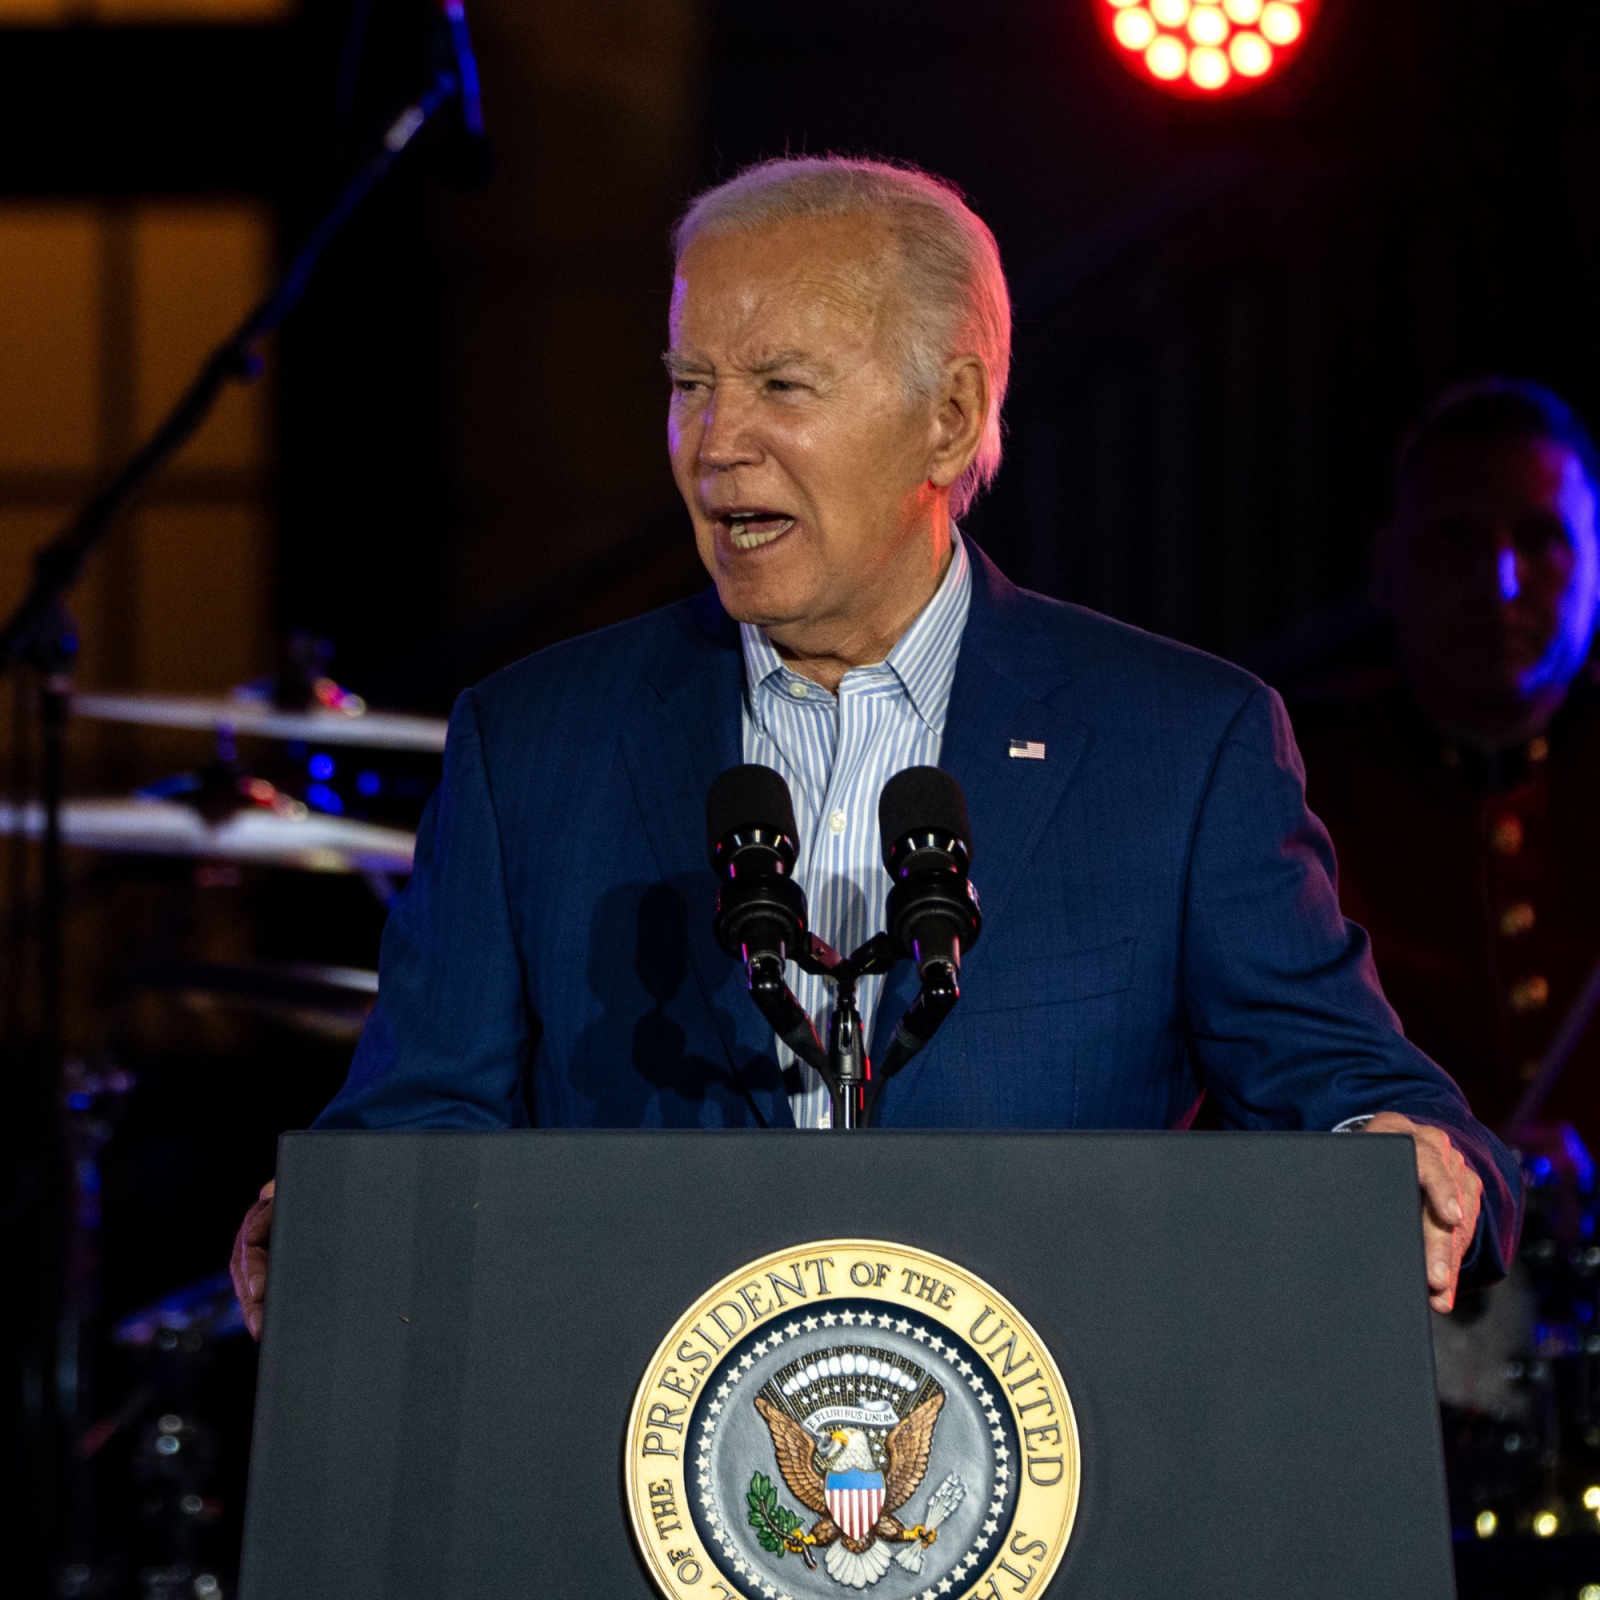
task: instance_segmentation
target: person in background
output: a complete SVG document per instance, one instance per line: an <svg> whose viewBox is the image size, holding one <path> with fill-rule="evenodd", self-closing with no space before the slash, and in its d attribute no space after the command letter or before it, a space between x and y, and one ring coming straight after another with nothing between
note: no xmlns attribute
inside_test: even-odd
<svg viewBox="0 0 1600 1600"><path fill-rule="evenodd" d="M1600 587L1595 518L1600 459L1585 425L1559 397L1535 383L1490 377L1449 389L1429 406L1397 451L1392 512L1376 543L1373 587L1390 635L1383 666L1284 684L1308 773L1308 802L1334 837L1345 913L1369 931L1382 984L1412 1040L1455 1077L1481 1121L1503 1131L1518 1115L1574 1125L1591 1147L1600 1136L1600 1021L1584 1029L1542 1106L1522 1107L1546 1060L1600 961L1600 692L1590 654Z"/></svg>

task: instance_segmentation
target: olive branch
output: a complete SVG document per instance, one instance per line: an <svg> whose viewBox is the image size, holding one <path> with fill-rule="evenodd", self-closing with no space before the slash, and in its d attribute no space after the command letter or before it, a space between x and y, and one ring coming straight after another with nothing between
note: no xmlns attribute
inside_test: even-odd
<svg viewBox="0 0 1600 1600"><path fill-rule="evenodd" d="M747 1496L750 1524L756 1532L758 1541L763 1549L780 1557L791 1551L802 1555L808 1566L815 1566L798 1533L803 1521L793 1510L779 1503L774 1485L766 1475L758 1471L752 1477Z"/></svg>

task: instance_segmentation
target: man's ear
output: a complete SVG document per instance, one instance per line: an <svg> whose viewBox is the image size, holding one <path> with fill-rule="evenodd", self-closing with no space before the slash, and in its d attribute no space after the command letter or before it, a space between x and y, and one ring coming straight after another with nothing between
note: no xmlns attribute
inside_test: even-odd
<svg viewBox="0 0 1600 1600"><path fill-rule="evenodd" d="M981 446L992 400L988 369L976 355L954 357L947 366L933 421L933 440L928 473L929 481L939 488L950 488L973 462Z"/></svg>

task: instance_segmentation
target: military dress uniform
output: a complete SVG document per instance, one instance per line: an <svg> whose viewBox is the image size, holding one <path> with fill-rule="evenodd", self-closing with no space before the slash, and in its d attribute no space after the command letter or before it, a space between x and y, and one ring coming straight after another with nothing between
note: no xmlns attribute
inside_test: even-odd
<svg viewBox="0 0 1600 1600"><path fill-rule="evenodd" d="M1344 913L1369 931L1381 981L1410 1038L1454 1076L1481 1121L1504 1128L1600 954L1600 692L1592 668L1576 681L1561 712L1543 734L1491 758L1439 735L1409 700L1394 669L1382 669L1336 686L1286 687L1307 771L1309 803L1333 835ZM1600 1023L1600 1016L1582 1037L1540 1118L1574 1123L1592 1149L1600 1147Z"/></svg>

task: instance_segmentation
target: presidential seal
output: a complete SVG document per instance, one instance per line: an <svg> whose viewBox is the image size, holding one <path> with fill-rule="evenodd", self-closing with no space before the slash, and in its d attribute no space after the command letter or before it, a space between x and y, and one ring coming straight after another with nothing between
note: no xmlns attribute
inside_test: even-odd
<svg viewBox="0 0 1600 1600"><path fill-rule="evenodd" d="M758 1260L718 1283L689 1308L660 1344L637 1391L626 1434L626 1490L634 1535L654 1580L671 1600L844 1600L870 1590L873 1600L1000 1600L1043 1592L1064 1553L1079 1499L1079 1440L1070 1398L1048 1350L1015 1307L963 1267L927 1252L881 1241L837 1239L803 1244Z"/></svg>

